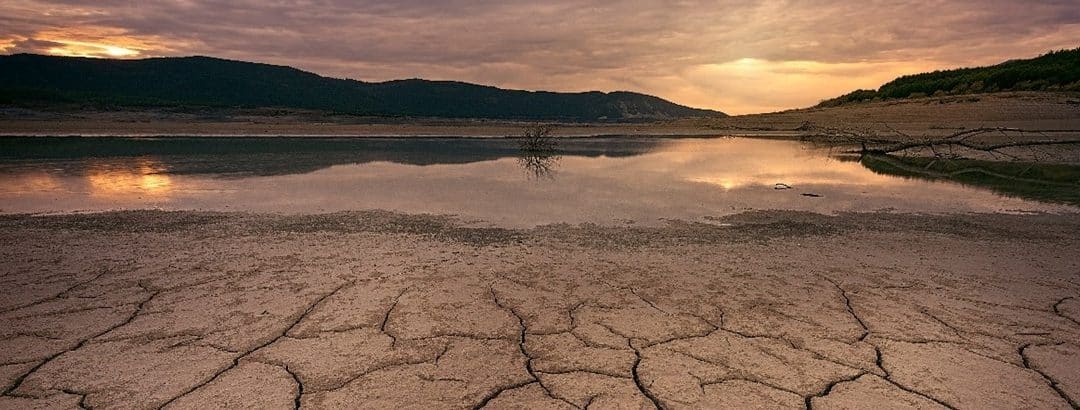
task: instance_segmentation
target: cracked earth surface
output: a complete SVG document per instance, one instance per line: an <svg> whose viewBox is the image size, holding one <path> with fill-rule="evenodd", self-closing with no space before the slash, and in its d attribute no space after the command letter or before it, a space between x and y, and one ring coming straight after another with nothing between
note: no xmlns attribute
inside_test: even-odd
<svg viewBox="0 0 1080 410"><path fill-rule="evenodd" d="M846 214L831 216L785 212L755 212L718 219L719 225L678 222L656 228L551 225L528 230L467 227L448 218L373 212L291 216L148 212L0 217L0 323L0 408L577 408L1077 408L1080 393L1080 219L1074 215L924 215Z"/></svg>

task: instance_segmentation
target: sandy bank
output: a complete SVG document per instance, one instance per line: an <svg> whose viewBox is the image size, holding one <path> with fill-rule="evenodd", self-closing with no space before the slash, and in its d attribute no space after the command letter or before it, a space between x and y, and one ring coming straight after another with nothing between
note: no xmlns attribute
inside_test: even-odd
<svg viewBox="0 0 1080 410"><path fill-rule="evenodd" d="M1080 96L1064 93L1020 92L966 96L932 97L920 99L855 104L832 108L792 110L783 112L704 119L690 119L634 124L618 123L563 123L554 131L561 136L756 136L792 138L810 134L803 129L808 125L877 132L884 137L888 137L890 128L921 136L948 135L958 130L982 127L1006 127L1043 130L1080 130ZM0 109L0 135L38 135L61 136L73 135L190 136L442 136L497 137L519 135L528 122L477 120L451 120L404 118L376 118L294 111L263 109L196 112L174 112L159 110L133 111L48 111L6 107Z"/></svg>
<svg viewBox="0 0 1080 410"><path fill-rule="evenodd" d="M219 113L211 115L149 111L109 112L44 112L25 110L0 110L0 135L17 136L294 136L431 137L457 136L462 137L503 137L520 135L530 122L471 120L404 119L331 116L314 113L294 113L278 115L239 113ZM692 124L646 123L641 124L587 123L569 123L558 126L555 132L560 136L578 137L624 135L651 136L682 136L715 135L714 131Z"/></svg>
<svg viewBox="0 0 1080 410"><path fill-rule="evenodd" d="M1073 93L1014 92L1008 93L937 97L862 103L829 108L810 108L773 113L737 116L725 118L688 121L701 127L720 131L765 133L772 131L797 129L809 125L858 131L880 138L903 140L910 139L899 135L895 131L919 137L945 136L967 129L987 127L1002 127L1032 130L1080 130L1080 96ZM1076 138L1080 136L1075 133L1055 136ZM1048 137L1034 134L1028 137L1041 139Z"/></svg>

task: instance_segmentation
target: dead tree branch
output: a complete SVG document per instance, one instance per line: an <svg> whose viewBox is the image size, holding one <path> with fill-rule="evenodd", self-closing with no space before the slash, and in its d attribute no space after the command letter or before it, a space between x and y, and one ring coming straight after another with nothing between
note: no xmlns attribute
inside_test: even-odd
<svg viewBox="0 0 1080 410"><path fill-rule="evenodd" d="M814 132L816 136L829 138L838 143L858 144L859 148L845 153L883 155L917 149L929 149L935 157L956 157L955 149L959 148L987 153L992 156L1018 159L1013 155L1001 151L1010 148L1031 148L1060 145L1080 145L1080 139L1053 138L1052 135L1079 135L1080 130L1030 130L1002 127L984 127L965 130L940 138L919 137L908 134L886 124L881 124L893 138L886 138L872 130L853 130L836 128L809 126L801 127L809 131ZM993 136L1005 142L982 143L975 142L976 137ZM1031 139L1030 136L1038 136L1042 139Z"/></svg>

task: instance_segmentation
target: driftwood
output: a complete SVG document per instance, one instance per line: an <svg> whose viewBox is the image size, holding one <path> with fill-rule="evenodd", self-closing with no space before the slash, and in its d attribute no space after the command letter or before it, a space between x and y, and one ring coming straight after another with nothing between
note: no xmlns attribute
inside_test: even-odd
<svg viewBox="0 0 1080 410"><path fill-rule="evenodd" d="M953 149L959 148L1014 158L1016 157L1000 151L1004 149L1024 147L1030 148L1055 145L1080 145L1080 139L1051 138L1052 135L1080 135L1080 130L1031 130L1002 127L984 127L965 130L940 138L933 138L914 136L885 125L894 137L900 137L905 141L898 141L894 138L882 138L878 133L868 130L854 130L819 127L810 128L820 136L825 136L842 143L858 144L858 149L846 151L845 153L883 155L917 149L929 149L937 157L955 156ZM980 143L972 140L977 137L991 135L1003 137L1008 141L992 143ZM1029 139L1036 135L1041 139ZM948 149L948 154L941 152Z"/></svg>
<svg viewBox="0 0 1080 410"><path fill-rule="evenodd" d="M1007 137L1009 133L1017 133L1023 136L1027 134L1035 134L1046 137L1054 133L1061 133L1080 134L1078 130L1027 130L1012 128L991 128L987 127L962 131L940 139L926 139L899 143L877 148L869 148L863 143L860 153L887 154L916 148L959 147L979 151L992 152L1007 148L1057 145L1080 144L1080 139L1052 139L1030 140L1014 140L1002 143L982 144L970 142L970 138L988 134L997 133Z"/></svg>

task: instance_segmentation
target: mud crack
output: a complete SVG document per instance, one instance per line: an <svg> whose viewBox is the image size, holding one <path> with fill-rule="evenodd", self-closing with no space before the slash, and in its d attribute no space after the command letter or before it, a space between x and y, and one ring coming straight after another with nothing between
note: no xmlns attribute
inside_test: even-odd
<svg viewBox="0 0 1080 410"><path fill-rule="evenodd" d="M856 341L860 342L865 340L869 336L870 332L869 328L859 315L856 312L846 290L837 282L830 278L823 276L822 277L835 286L840 293L846 307L847 312L851 315L861 328L862 332Z"/></svg>
<svg viewBox="0 0 1080 410"><path fill-rule="evenodd" d="M815 398L825 397L838 385L843 383L852 382L869 373L860 373L851 377L838 380L831 382L820 392L816 394L807 396L804 397L804 402L805 408L809 410L813 408L812 400Z"/></svg>
<svg viewBox="0 0 1080 410"><path fill-rule="evenodd" d="M116 329L131 323L142 311L145 305L162 292L160 291L153 291L148 297L136 305L136 309L125 320L110 327L88 338L82 340L70 349L64 350L48 357L15 379L12 383L2 394L4 396L12 396L14 391L18 389L25 380L28 377L44 366L63 354L77 350L97 338L105 335Z"/></svg>
<svg viewBox="0 0 1080 410"><path fill-rule="evenodd" d="M1060 310L1060 305L1069 300L1075 298L1069 295L1069 297L1065 297L1059 300L1052 305L1052 309L1055 314L1063 318L1068 320L1077 325L1080 325L1080 321L1066 315Z"/></svg>
<svg viewBox="0 0 1080 410"><path fill-rule="evenodd" d="M393 347L396 345L397 337L386 330L387 324L389 323L392 313L398 304L402 296L409 291L408 287L400 292L393 300L386 312L379 326L380 333L387 335L391 340L390 346Z"/></svg>
<svg viewBox="0 0 1080 410"><path fill-rule="evenodd" d="M34 306L48 302L53 300L65 298L68 293L80 287L95 281L104 275L112 271L105 270L86 280L77 282L74 284L52 296L21 305L7 308L0 311L0 313L5 313L14 311L25 308Z"/></svg>
<svg viewBox="0 0 1080 410"><path fill-rule="evenodd" d="M533 366L533 362L534 358L529 354L526 345L526 337L528 333L528 329L524 318L512 307L504 305L500 300L492 285L489 289L495 304L500 308L508 311L519 321L520 331L518 338L518 344L520 353L526 358L526 371L545 393L550 398L561 401L570 405L575 408L580 408L580 406L561 397L556 396L544 383Z"/></svg>
<svg viewBox="0 0 1080 410"><path fill-rule="evenodd" d="M1021 357L1024 368L1032 370L1041 376L1058 395L1074 409L1080 409L1080 404L1066 393L1061 387L1058 381L1053 378L1048 374L1037 368L1032 366L1026 354L1026 349L1034 345L1031 344L1024 344L1018 349L1018 353Z"/></svg>
<svg viewBox="0 0 1080 410"><path fill-rule="evenodd" d="M665 408L660 401L644 384L641 379L639 372L639 367L642 360L642 356L640 350L634 346L631 339L627 338L628 345L635 352L635 360L631 368L631 373L633 381L640 392L651 401L655 408L662 410Z"/></svg>
<svg viewBox="0 0 1080 410"><path fill-rule="evenodd" d="M230 365L212 375L210 378L165 402L158 408L161 409L167 407L177 400L205 386L221 377L226 372L237 367L242 359L261 349L274 343L284 337L301 322L318 306L324 301L346 287L353 284L353 282L349 282L339 286L333 290L320 297L313 302L281 332L266 342L259 345L241 354L234 359Z"/></svg>
<svg viewBox="0 0 1080 410"><path fill-rule="evenodd" d="M294 397L294 410L299 410L301 407L302 398L305 392L304 385L302 381L298 375L290 369L287 365L283 365L282 367L292 378L297 387L296 393Z"/></svg>

